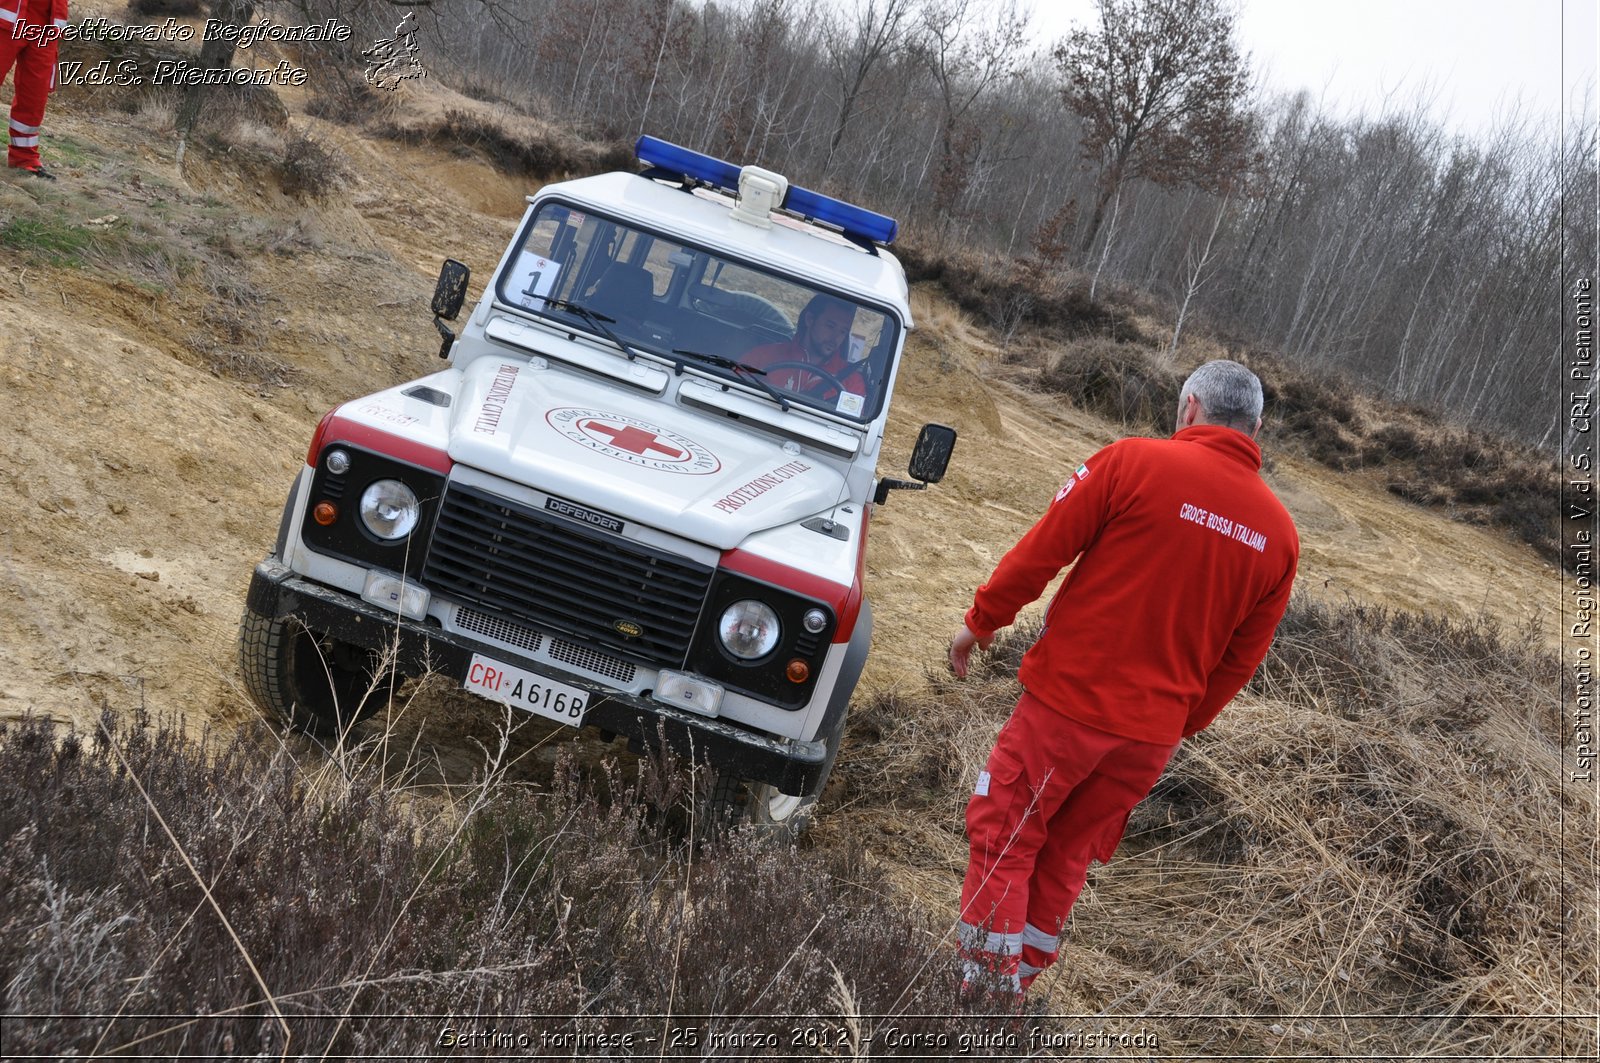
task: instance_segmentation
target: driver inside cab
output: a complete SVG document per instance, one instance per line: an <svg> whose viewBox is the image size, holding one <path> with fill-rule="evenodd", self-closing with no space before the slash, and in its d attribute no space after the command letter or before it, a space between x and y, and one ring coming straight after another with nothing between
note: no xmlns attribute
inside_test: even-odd
<svg viewBox="0 0 1600 1063"><path fill-rule="evenodd" d="M765 370L767 382L777 388L834 403L845 412L859 412L861 402L867 391L867 380L861 368L850 360L852 327L856 308L845 300L819 293L811 299L800 314L794 335L791 340L759 346L747 352L742 361L754 368ZM855 410L845 409L851 402L854 395Z"/></svg>

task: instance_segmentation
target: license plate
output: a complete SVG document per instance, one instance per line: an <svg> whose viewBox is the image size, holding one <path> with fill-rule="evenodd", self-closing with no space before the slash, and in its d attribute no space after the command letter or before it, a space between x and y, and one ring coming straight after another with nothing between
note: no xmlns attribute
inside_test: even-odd
<svg viewBox="0 0 1600 1063"><path fill-rule="evenodd" d="M581 727L590 692L562 682L474 653L463 688L486 698L562 724Z"/></svg>

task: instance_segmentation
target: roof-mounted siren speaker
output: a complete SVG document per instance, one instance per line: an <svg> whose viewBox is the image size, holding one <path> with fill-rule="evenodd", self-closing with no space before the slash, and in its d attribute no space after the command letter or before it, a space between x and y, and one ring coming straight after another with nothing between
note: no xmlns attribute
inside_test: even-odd
<svg viewBox="0 0 1600 1063"><path fill-rule="evenodd" d="M739 172L738 187L738 200L731 214L735 219L760 228L772 228L771 213L782 205L789 188L788 179L781 174L752 165L743 167Z"/></svg>

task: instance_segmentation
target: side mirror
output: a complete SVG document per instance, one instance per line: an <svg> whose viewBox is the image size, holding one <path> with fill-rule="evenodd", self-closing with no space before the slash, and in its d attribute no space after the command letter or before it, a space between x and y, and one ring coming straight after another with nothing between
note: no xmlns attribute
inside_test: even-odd
<svg viewBox="0 0 1600 1063"><path fill-rule="evenodd" d="M447 358L451 347L456 338L454 332L444 324L444 320L454 320L459 314L465 302L470 274L470 268L461 262L447 258L442 266L431 304L435 327L442 339L439 358Z"/></svg>
<svg viewBox="0 0 1600 1063"><path fill-rule="evenodd" d="M947 471L957 437L956 429L945 425L930 423L924 425L914 446L909 464L908 473L913 479L927 483L939 483Z"/></svg>
<svg viewBox="0 0 1600 1063"><path fill-rule="evenodd" d="M467 287L470 277L470 267L453 259L446 259L442 266L432 299L431 310L433 314L446 320L455 320L463 306L467 295Z"/></svg>
<svg viewBox="0 0 1600 1063"><path fill-rule="evenodd" d="M957 437L955 428L930 422L923 426L914 445L907 473L917 482L886 478L879 480L874 495L874 504L885 504L890 491L898 489L923 490L930 483L939 483L947 471Z"/></svg>

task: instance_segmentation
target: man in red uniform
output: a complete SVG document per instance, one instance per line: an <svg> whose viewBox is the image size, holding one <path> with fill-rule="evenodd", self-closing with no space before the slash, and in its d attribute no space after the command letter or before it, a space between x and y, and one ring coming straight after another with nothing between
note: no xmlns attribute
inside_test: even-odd
<svg viewBox="0 0 1600 1063"><path fill-rule="evenodd" d="M0 84L15 67L9 127L8 166L48 180L55 178L42 164L39 149L39 134L49 93L54 90L59 36L67 24L67 0L0 0Z"/></svg>
<svg viewBox="0 0 1600 1063"><path fill-rule="evenodd" d="M856 408L845 412L859 413L861 401L867 390L866 378L849 359L851 332L856 310L850 303L830 295L818 294L811 299L800 315L794 336L788 341L760 346L748 351L741 360L749 366L763 370L779 366L766 377L773 386L795 393L806 394L831 402L839 401L841 384L846 395L855 397ZM806 365L818 367L825 375L805 371Z"/></svg>
<svg viewBox="0 0 1600 1063"><path fill-rule="evenodd" d="M1048 608L1039 638L1023 659L1018 674L1025 690L980 774L966 814L971 857L962 892L960 935L964 983L1021 992L1056 959L1061 931L1093 859L1108 862L1122 836L1129 812L1151 789L1180 740L1205 728L1245 684L1265 656L1288 601L1300 551L1294 522L1259 476L1262 391L1256 375L1233 361L1212 361L1197 368L1182 387L1176 433L1168 440L1129 438L1111 444L1079 467L1035 526L1005 556L977 596L948 652L954 673L965 677L972 647L984 648L1066 565L1077 562Z"/></svg>

